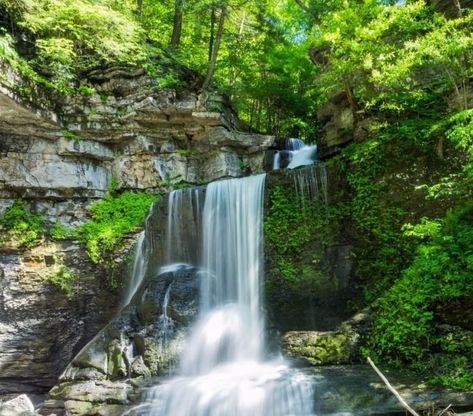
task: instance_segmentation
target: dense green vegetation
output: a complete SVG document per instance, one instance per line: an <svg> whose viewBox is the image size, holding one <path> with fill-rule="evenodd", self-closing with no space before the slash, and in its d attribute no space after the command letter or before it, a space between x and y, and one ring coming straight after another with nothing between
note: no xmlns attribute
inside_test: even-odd
<svg viewBox="0 0 473 416"><path fill-rule="evenodd" d="M44 225L44 220L42 216L33 214L27 209L25 200L17 199L0 217L0 228L1 232L0 243L4 244L10 242L21 248L32 248L39 240L45 236L46 232Z"/></svg>
<svg viewBox="0 0 473 416"><path fill-rule="evenodd" d="M320 102L325 103L335 92L344 91L353 111L360 120L370 120L362 142L348 146L332 163L346 175L352 194L347 215L356 227L361 243L356 252L360 282L365 291L366 302L372 305L375 314L374 328L365 352L381 361L422 367L429 361L436 374L435 381L452 387L469 388L473 385L473 363L471 357L471 334L467 330L441 325L435 311L451 302L469 299L473 296L471 207L472 201L472 148L470 77L473 67L471 51L473 15L469 10L458 10L457 17L448 19L421 2L411 1L404 5L385 5L372 1L350 2L350 7L335 8L317 21L313 53L321 71L319 79Z"/></svg>
<svg viewBox="0 0 473 416"><path fill-rule="evenodd" d="M313 136L316 127L307 120L315 111L314 67L307 56L308 39L305 33L304 12L291 0L280 2L269 0L247 2L236 0L161 1L71 0L66 1L50 0L0 0L0 57L8 61L26 80L25 85L15 87L22 98L29 98L35 95L34 85L39 84L51 90L65 94L76 92L87 94L93 92L93 87L86 78L90 71L110 66L142 67L157 78L157 86L161 88L188 88L198 91L207 90L220 92L231 98L240 115L253 129L279 134Z"/></svg>
<svg viewBox="0 0 473 416"><path fill-rule="evenodd" d="M47 238L58 241L73 238L79 238L84 245L91 260L95 263L104 267L109 277L109 283L112 287L116 286L114 271L115 266L114 255L121 246L126 235L134 231L143 223L145 216L156 196L145 193L133 193L127 192L117 195L112 190L105 198L92 204L90 210L91 219L76 228L69 228L58 222L54 224L48 224L42 215L32 213L23 199L17 199L0 217L0 244L10 244L21 249L30 249L42 242ZM55 256L54 264L46 277L54 284L66 292L68 296L72 295L73 286L76 276L63 262L62 258Z"/></svg>
<svg viewBox="0 0 473 416"><path fill-rule="evenodd" d="M106 268L109 275L110 283L114 287L116 284L114 273L113 274L116 265L114 261L114 253L119 249L125 235L131 232L143 223L144 218L152 203L156 200L156 196L145 193L134 193L126 192L119 195L109 194L101 201L96 202L90 207L91 219L78 228L77 233L80 239L85 245L88 253L91 259L94 263L99 264Z"/></svg>
<svg viewBox="0 0 473 416"><path fill-rule="evenodd" d="M300 247L328 243L327 224L345 221L353 224L359 243L356 249L357 273L366 304L373 307L374 329L365 352L381 361L414 365L428 361L439 368L435 382L460 388L473 387L472 337L457 337L439 324L434 311L449 302L473 297L473 221L472 216L473 184L473 11L456 9L447 17L422 1L334 0L260 0L249 2L234 0L161 1L133 0L0 0L0 61L7 61L26 81L15 88L22 97L30 97L38 84L61 94L94 92L87 78L91 71L109 66L144 67L156 80L157 87L217 92L227 95L251 130L317 140L316 110L342 93L348 102L355 125L364 123L363 133L330 162L348 182L349 192L341 204L325 210L303 202L285 188L275 188L269 197L271 210L264 227L278 285L286 287L310 294L317 290L321 267L316 256L304 264ZM112 254L124 236L141 222L154 196L124 193L94 204L91 208L92 219L77 230L93 261L113 270ZM29 247L45 234L41 217L28 213L20 199L0 219L4 238L16 238L21 246ZM58 270L58 279L67 283L71 280L65 270ZM57 225L53 234L59 238L69 233ZM81 139L66 130L63 135L71 140Z"/></svg>

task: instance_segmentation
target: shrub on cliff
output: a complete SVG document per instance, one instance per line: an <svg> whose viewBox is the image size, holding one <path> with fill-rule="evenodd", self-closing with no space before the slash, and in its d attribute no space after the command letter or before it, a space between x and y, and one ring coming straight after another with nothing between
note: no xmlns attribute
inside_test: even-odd
<svg viewBox="0 0 473 416"><path fill-rule="evenodd" d="M0 217L0 228L2 232L0 239L0 243L12 243L20 248L31 248L45 235L44 220L42 216L33 214L29 211L24 200L18 198Z"/></svg>
<svg viewBox="0 0 473 416"><path fill-rule="evenodd" d="M145 193L136 193L126 192L117 196L112 195L108 195L101 201L96 202L90 207L91 219L79 227L77 233L82 242L85 244L87 251L92 261L103 266L110 272L111 284L114 285L113 274L114 265L113 258L113 254L120 246L126 234L131 232L143 223L145 216L151 205L156 199L156 195L152 195Z"/></svg>

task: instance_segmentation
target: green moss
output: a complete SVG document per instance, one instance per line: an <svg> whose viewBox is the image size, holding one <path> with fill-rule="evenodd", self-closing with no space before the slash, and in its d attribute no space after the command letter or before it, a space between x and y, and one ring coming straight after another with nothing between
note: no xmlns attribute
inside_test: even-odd
<svg viewBox="0 0 473 416"><path fill-rule="evenodd" d="M81 139L81 137L75 133L71 131L67 130L64 130L63 133L64 138L69 139L67 140L80 141Z"/></svg>
<svg viewBox="0 0 473 416"><path fill-rule="evenodd" d="M352 349L353 342L352 340L353 334L342 332L314 334L308 338L305 338L298 342L288 346L287 351L289 355L300 360L306 361L309 365L337 365L350 363L352 359Z"/></svg>
<svg viewBox="0 0 473 416"><path fill-rule="evenodd" d="M76 235L76 229L69 227L64 226L62 223L58 222L57 221L49 231L49 236L54 240L64 240L70 238L74 238Z"/></svg>
<svg viewBox="0 0 473 416"><path fill-rule="evenodd" d="M79 238L85 245L88 253L92 261L105 267L109 273L110 283L114 288L117 283L113 274L115 266L113 256L123 241L123 237L128 233L133 231L143 223L146 214L152 204L158 196L145 193L134 193L126 192L116 196L109 194L101 201L94 203L90 208L91 219L79 227L77 231Z"/></svg>
<svg viewBox="0 0 473 416"><path fill-rule="evenodd" d="M267 209L264 221L265 251L266 260L265 269L265 291L270 311L281 328L291 328L295 320L299 322L299 328L304 327L307 316L306 310L317 299L325 295L332 295L336 288L337 280L333 275L333 271L327 259L327 250L338 238L342 222L343 212L341 205L327 206L323 194L313 199L302 197L296 193L292 176L287 178L289 183L284 183L284 178L275 186L269 186ZM305 315L303 319L297 317L300 313Z"/></svg>
<svg viewBox="0 0 473 416"><path fill-rule="evenodd" d="M68 297L72 297L74 284L77 278L76 274L71 271L69 267L65 265L62 259L58 256L54 256L55 263L52 267L52 270L48 273L47 277L50 282L65 292Z"/></svg>
<svg viewBox="0 0 473 416"><path fill-rule="evenodd" d="M21 199L17 199L0 217L0 227L3 231L1 234L0 240L3 244L9 242L17 245L21 248L30 248L39 243L40 240L44 237L46 230L44 226L44 218L40 215L32 214L27 207L25 201Z"/></svg>

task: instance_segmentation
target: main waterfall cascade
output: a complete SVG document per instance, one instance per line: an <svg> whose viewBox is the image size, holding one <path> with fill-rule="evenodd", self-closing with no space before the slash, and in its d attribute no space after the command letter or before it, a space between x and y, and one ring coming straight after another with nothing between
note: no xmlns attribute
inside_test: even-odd
<svg viewBox="0 0 473 416"><path fill-rule="evenodd" d="M314 414L313 380L301 371L291 369L281 357L271 359L265 340L265 329L262 299L263 247L263 213L265 174L238 179L223 180L209 184L204 192L201 188L175 190L169 195L164 257L166 265L160 267L160 272L198 265L200 269L200 302L199 317L189 331L174 377L163 379L146 393L144 403L133 410L133 414L143 416L258 416L308 416ZM316 165L294 175L294 185L298 194L305 197L319 196L326 189L326 175L322 165ZM147 261L142 257L149 255L143 245L145 238L142 234L136 248L140 260L135 259L133 274L140 275L132 286L136 288L138 280L146 274ZM164 299L162 320L173 324L167 315L167 303L173 292L168 290ZM189 227L190 217L194 225ZM127 299L134 295L129 291ZM306 149L300 145L299 151Z"/></svg>

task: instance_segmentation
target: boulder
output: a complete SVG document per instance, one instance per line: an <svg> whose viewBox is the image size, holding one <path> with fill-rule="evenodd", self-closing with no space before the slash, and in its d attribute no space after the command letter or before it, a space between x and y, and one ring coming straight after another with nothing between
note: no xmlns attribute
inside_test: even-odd
<svg viewBox="0 0 473 416"><path fill-rule="evenodd" d="M285 334L282 338L282 346L283 352L299 366L306 366L310 365L314 366L341 365L357 363L363 361L359 349L364 345L367 336L370 330L370 320L369 310L364 310L342 324L338 330L321 332L322 331L291 331Z"/></svg>
<svg viewBox="0 0 473 416"><path fill-rule="evenodd" d="M23 394L15 398L7 401L3 403L0 402L0 416L29 416L34 414L34 406L28 396Z"/></svg>
<svg viewBox="0 0 473 416"><path fill-rule="evenodd" d="M52 414L56 408L63 409L58 412L77 415L100 414L115 414L119 407L111 409L108 405L127 405L135 395L132 384L140 378L167 374L170 368L176 365L189 324L196 318L198 308L199 269L183 265L167 268L147 280L137 292L130 303L116 315L106 327L73 359L60 378L60 383L49 392L51 400L47 401L41 410L41 414ZM95 413L100 409L101 413Z"/></svg>

